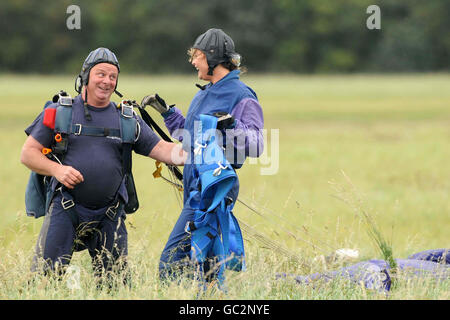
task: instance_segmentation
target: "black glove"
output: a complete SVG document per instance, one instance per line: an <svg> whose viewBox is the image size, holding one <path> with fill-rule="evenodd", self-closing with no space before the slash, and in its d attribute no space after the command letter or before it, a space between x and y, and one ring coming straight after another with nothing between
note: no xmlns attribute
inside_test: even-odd
<svg viewBox="0 0 450 320"><path fill-rule="evenodd" d="M144 97L141 103L141 107L143 107L147 105L149 105L159 112L159 113L163 113L169 111L170 108L174 106L174 105L167 106L164 100L157 94L153 95L148 95Z"/></svg>
<svg viewBox="0 0 450 320"><path fill-rule="evenodd" d="M220 130L224 130L234 128L235 124L235 120L233 116L232 115L225 112L217 112L213 114L213 115L218 118L217 125L217 129Z"/></svg>

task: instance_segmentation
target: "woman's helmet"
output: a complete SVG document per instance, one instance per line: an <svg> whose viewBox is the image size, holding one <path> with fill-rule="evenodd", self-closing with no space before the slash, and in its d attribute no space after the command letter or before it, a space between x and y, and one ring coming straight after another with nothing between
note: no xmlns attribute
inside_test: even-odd
<svg viewBox="0 0 450 320"><path fill-rule="evenodd" d="M235 48L233 40L223 30L213 28L208 30L204 33L197 37L194 44L192 48L201 50L205 53L207 60L209 68L208 75L212 75L213 70L216 66L221 63L229 62L238 67L240 63L241 58L239 54L235 52Z"/></svg>

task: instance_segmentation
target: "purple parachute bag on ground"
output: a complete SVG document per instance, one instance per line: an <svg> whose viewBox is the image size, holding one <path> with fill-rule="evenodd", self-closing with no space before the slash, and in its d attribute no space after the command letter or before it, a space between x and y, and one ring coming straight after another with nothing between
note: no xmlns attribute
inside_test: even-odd
<svg viewBox="0 0 450 320"><path fill-rule="evenodd" d="M383 260L368 260L334 271L322 273L316 273L304 276L293 276L296 282L300 284L311 284L317 281L322 281L327 282L336 279L341 278L350 280L356 283L363 284L365 288L370 289L389 291L391 286L391 269L388 263ZM395 259L398 268L405 276L413 278L433 278L439 280L445 280L450 278L450 249L434 249L417 253L410 256L406 259ZM290 276L285 274L278 274L277 278L286 278Z"/></svg>

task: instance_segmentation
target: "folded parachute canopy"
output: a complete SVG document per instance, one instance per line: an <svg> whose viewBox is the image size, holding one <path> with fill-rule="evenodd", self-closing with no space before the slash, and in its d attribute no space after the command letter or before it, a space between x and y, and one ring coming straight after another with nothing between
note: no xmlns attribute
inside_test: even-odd
<svg viewBox="0 0 450 320"><path fill-rule="evenodd" d="M310 284L317 281L322 281L327 282L331 280L341 278L348 279L357 283L363 283L366 288L380 290L390 290L392 281L392 271L388 263L383 260L368 260L334 271L323 273L316 273L304 276L300 276L281 274L276 275L280 278L294 277L295 281L300 284ZM450 279L450 249L434 249L417 253L410 256L406 259L396 259L397 266L400 272L406 277L427 278L433 278L439 280Z"/></svg>

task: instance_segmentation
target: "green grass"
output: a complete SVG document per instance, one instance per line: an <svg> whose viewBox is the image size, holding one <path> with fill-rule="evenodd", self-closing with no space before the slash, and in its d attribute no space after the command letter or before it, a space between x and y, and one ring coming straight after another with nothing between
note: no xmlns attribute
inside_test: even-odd
<svg viewBox="0 0 450 320"><path fill-rule="evenodd" d="M235 211L237 217L290 252L291 258L264 247L250 234L244 233L247 257L248 271L244 273L227 273L228 295L214 291L206 293L205 298L218 299L449 299L449 281L437 283L431 280L409 281L400 277L389 297L342 281L336 281L316 288L299 286L291 281L275 281L275 273L280 272L299 274L324 270L324 266L316 262L315 257L343 247L359 249L362 259L382 258L380 251L368 234L365 222L346 204L340 201L335 187L349 187L343 171L358 192L363 195L365 208L388 243L392 244L393 258L404 258L412 253L427 249L450 247L447 228L450 224L450 165L450 76L445 74L316 76L273 75L247 75L241 78L256 91L264 111L266 129L279 129L280 141L279 169L276 175L260 175L261 165L247 165L240 170L241 198L257 206L264 218L238 204ZM95 291L89 257L86 252L75 253L72 264L81 268L81 290L69 290L64 282L38 277L29 284L28 280L34 277L29 271L33 250L42 221L26 217L24 211L24 191L29 171L19 161L20 150L25 139L24 130L41 110L44 102L60 89L67 89L72 95L74 76L0 75L0 95L2 103L0 110L0 162L1 200L0 219L0 299L194 299L197 293L195 284L185 279L181 285L163 286L157 281L157 268L160 253L179 214L180 208L171 187L162 181L153 179L154 161L135 155L133 168L141 204L140 210L126 219L129 236L129 261L134 283L130 289L123 287L113 293ZM126 97L140 101L144 95L157 92L169 103L175 103L185 113L196 90L194 76L120 76L119 89ZM271 147L266 145L267 156L272 156ZM356 199L359 195L350 193L348 197ZM301 265L299 260L308 264L309 269Z"/></svg>

